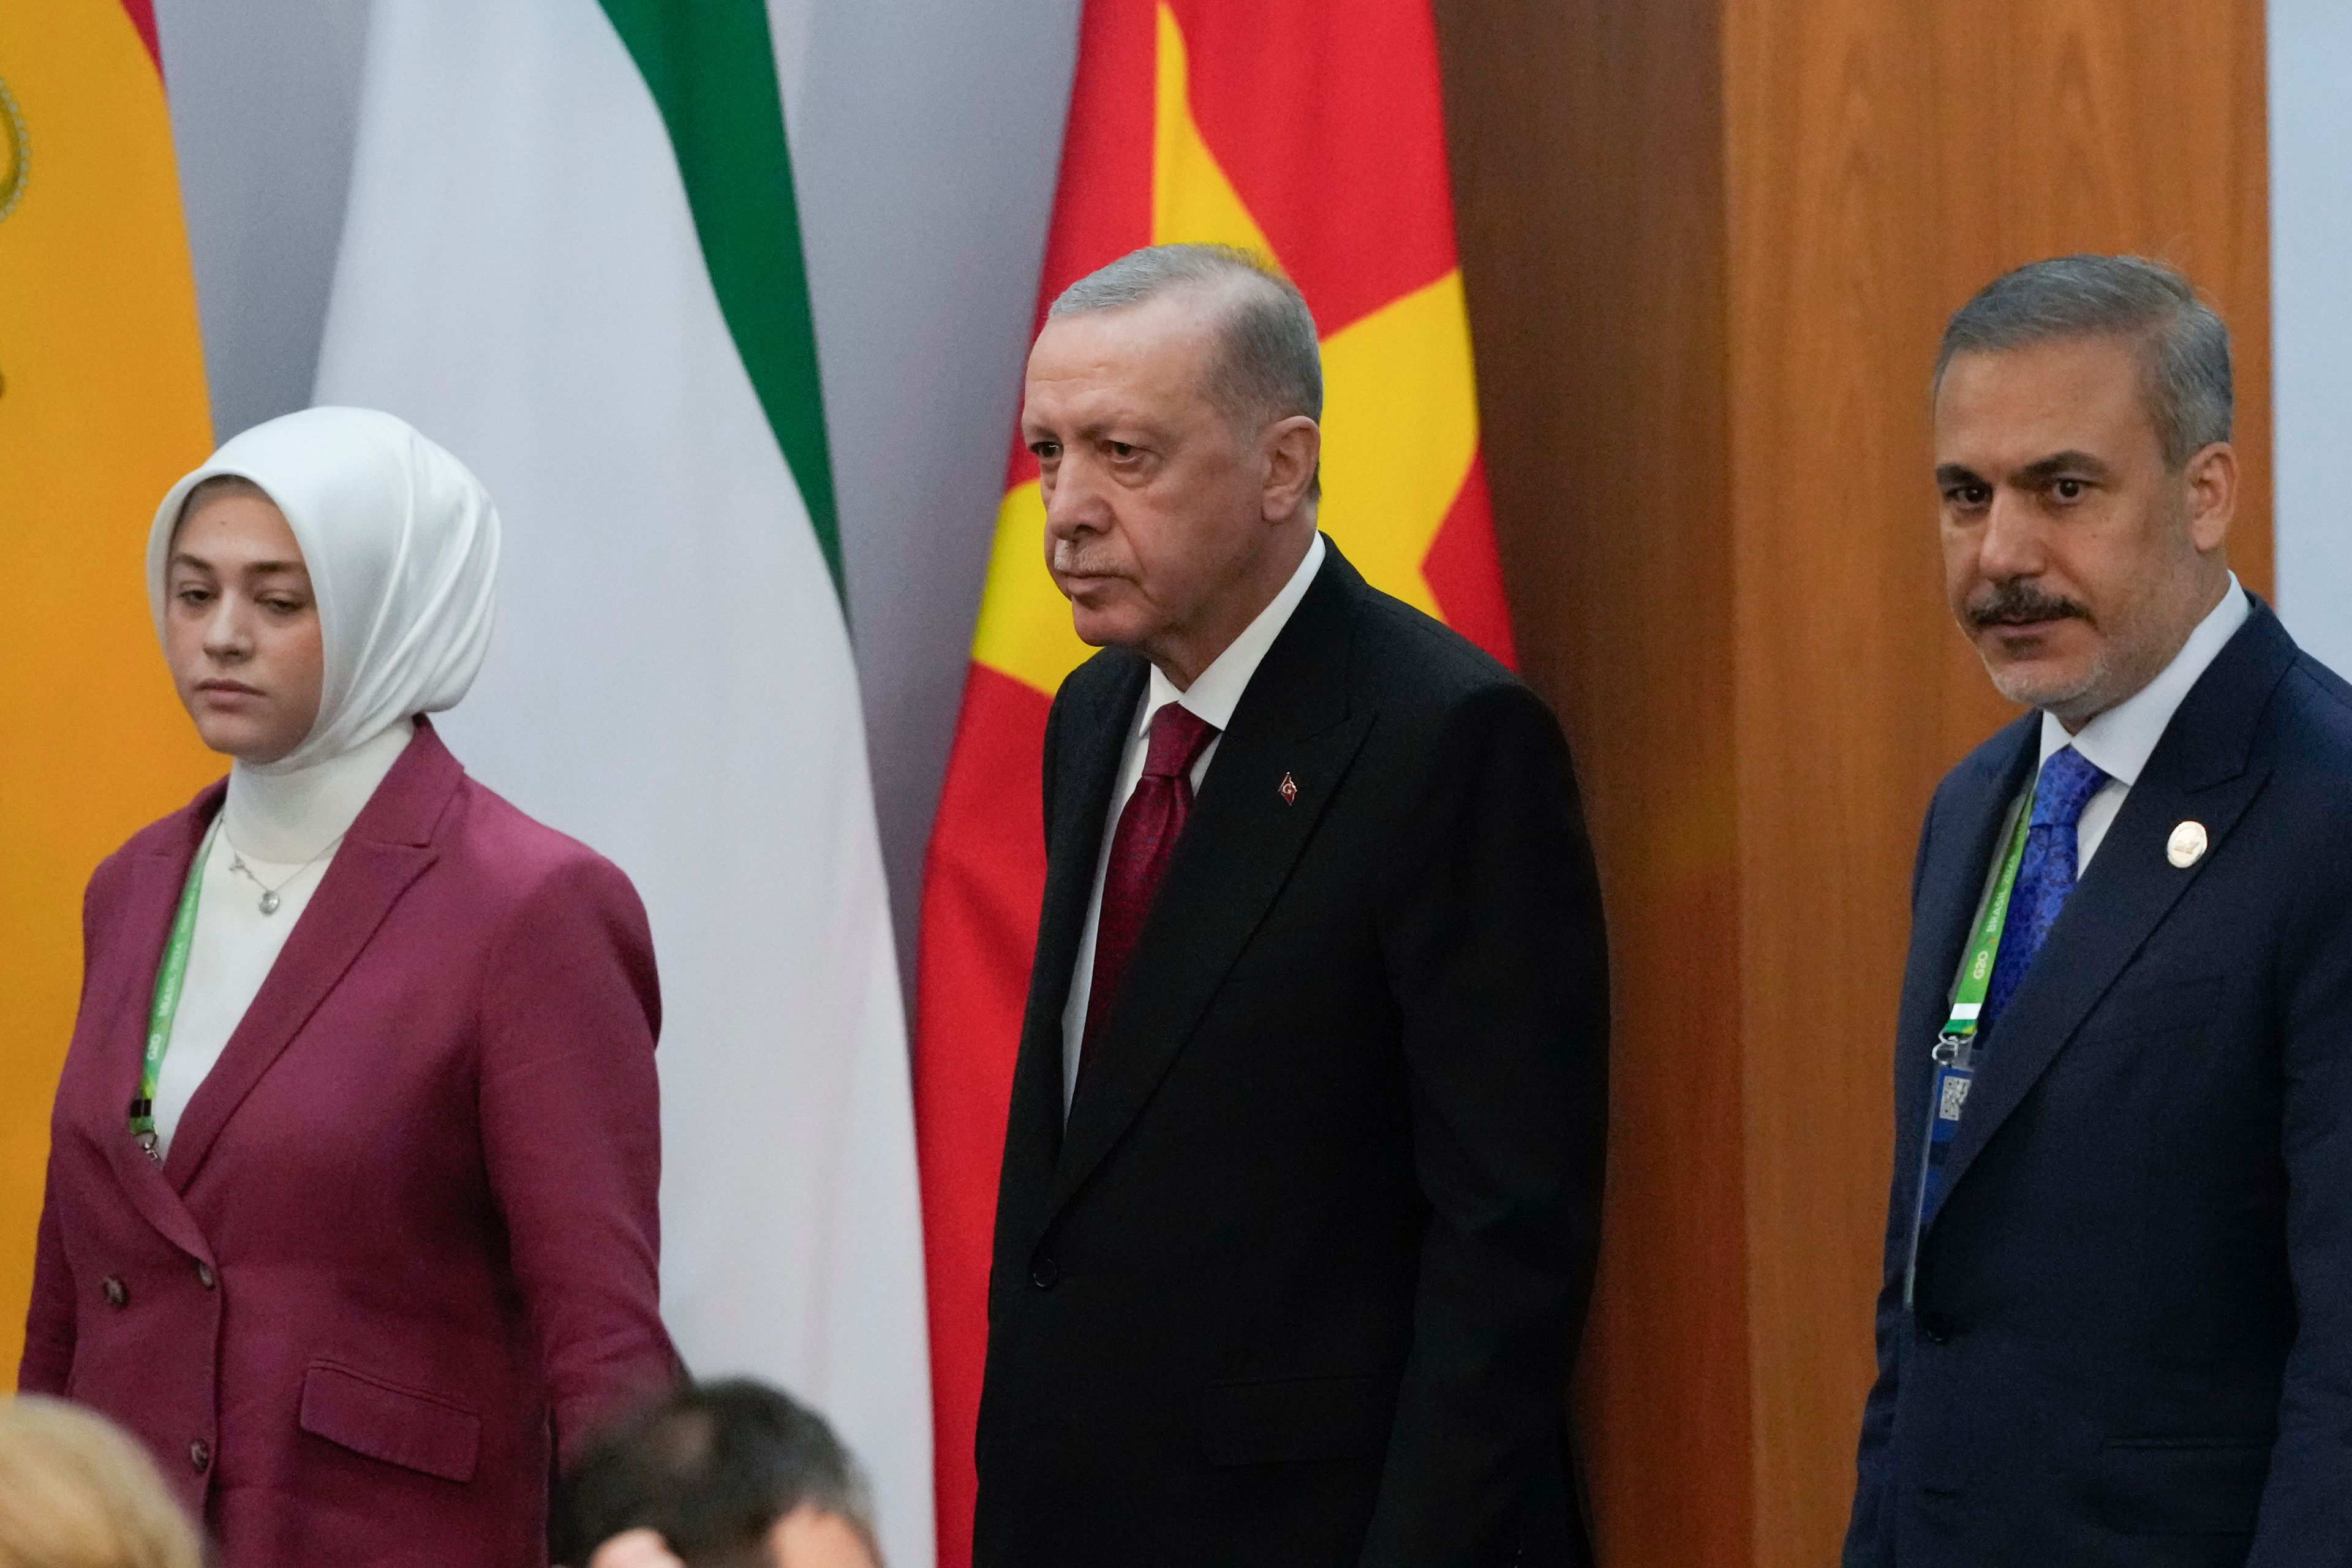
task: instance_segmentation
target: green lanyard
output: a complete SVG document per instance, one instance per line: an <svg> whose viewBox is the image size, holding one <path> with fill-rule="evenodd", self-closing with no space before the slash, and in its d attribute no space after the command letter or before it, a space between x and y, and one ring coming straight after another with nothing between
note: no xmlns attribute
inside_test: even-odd
<svg viewBox="0 0 2352 1568"><path fill-rule="evenodd" d="M1956 984L1948 1018L1933 1047L1926 1134L1922 1142L1918 1190L1905 1280L1905 1302L1911 1305L1915 1289L1919 1237L1941 1196L1946 1163L1974 1079L1974 1041L2004 930L2007 913L2028 842L2032 814L2033 788L2019 805L2001 865L1978 922Z"/></svg>
<svg viewBox="0 0 2352 1568"><path fill-rule="evenodd" d="M162 1065L170 1042L192 945L203 879L219 821L217 816L198 847L183 890L153 991L138 1097L130 1105L130 1131L150 1158L161 1161L152 1110Z"/></svg>
<svg viewBox="0 0 2352 1568"><path fill-rule="evenodd" d="M1947 1023L1939 1033L1937 1061L1967 1068L2003 933L2007 912L2026 847L2032 813L2033 791L2030 789L2020 807L2001 867L1958 979Z"/></svg>

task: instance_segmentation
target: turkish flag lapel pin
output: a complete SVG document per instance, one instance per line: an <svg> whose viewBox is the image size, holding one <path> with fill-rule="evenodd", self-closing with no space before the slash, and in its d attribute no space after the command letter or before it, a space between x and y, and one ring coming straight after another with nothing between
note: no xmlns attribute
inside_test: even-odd
<svg viewBox="0 0 2352 1568"><path fill-rule="evenodd" d="M1277 792L1286 804L1295 804L1299 792L1298 787L1291 774L1286 770L1277 788Z"/></svg>

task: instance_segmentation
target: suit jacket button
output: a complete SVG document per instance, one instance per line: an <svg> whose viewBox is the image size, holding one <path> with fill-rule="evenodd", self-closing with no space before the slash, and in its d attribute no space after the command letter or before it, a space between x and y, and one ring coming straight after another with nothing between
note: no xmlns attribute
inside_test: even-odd
<svg viewBox="0 0 2352 1568"><path fill-rule="evenodd" d="M115 1309L121 1309L127 1305L128 1294L126 1286L120 1277L110 1275L104 1278L101 1283L101 1289L107 1302Z"/></svg>
<svg viewBox="0 0 2352 1568"><path fill-rule="evenodd" d="M1916 1321L1919 1336L1932 1344L1944 1344L1953 1336L1954 1329L1951 1320L1946 1314L1930 1310L1917 1313Z"/></svg>
<svg viewBox="0 0 2352 1568"><path fill-rule="evenodd" d="M190 1442L188 1452L192 1468L197 1474L203 1474L208 1470L211 1458L210 1448L202 1439Z"/></svg>
<svg viewBox="0 0 2352 1568"><path fill-rule="evenodd" d="M215 1289L216 1281L214 1272L205 1262L199 1260L195 1267L195 1275L202 1288L209 1291Z"/></svg>
<svg viewBox="0 0 2352 1568"><path fill-rule="evenodd" d="M1049 1256L1041 1255L1034 1260L1030 1277L1034 1286L1042 1290L1051 1290L1057 1283L1060 1276L1058 1267L1054 1258Z"/></svg>

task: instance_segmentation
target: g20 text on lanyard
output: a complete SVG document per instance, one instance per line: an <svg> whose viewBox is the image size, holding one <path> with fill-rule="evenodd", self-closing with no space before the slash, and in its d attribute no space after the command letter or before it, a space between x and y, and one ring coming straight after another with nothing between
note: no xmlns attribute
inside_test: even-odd
<svg viewBox="0 0 2352 1568"><path fill-rule="evenodd" d="M214 840L220 828L217 816L195 852L178 905L154 986L138 1094L129 1107L129 1130L149 1157L160 1163L163 1160L153 1116L153 1104L183 988L194 929L203 878Z"/></svg>
<svg viewBox="0 0 2352 1568"><path fill-rule="evenodd" d="M2017 805L2003 860L1964 954L1947 1019L1932 1049L1933 1069L1916 1206L1905 1280L1905 1303L1912 1302L1920 1237L1942 1194L1945 1158L1959 1125L1975 1072L1975 1040L2032 819L2032 788Z"/></svg>

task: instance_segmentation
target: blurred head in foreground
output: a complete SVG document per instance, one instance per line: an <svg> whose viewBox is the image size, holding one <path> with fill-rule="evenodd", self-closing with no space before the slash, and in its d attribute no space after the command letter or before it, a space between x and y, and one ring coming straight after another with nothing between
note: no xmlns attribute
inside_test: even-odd
<svg viewBox="0 0 2352 1568"><path fill-rule="evenodd" d="M0 1568L202 1568L200 1536L168 1492L147 1453L101 1417L63 1402L21 1394L0 1404Z"/></svg>
<svg viewBox="0 0 2352 1568"><path fill-rule="evenodd" d="M587 1568L658 1568L676 1562L688 1568L877 1568L869 1503L856 1465L822 1417L781 1393L746 1379L684 1386L604 1436L558 1488L553 1545L559 1563Z"/></svg>
<svg viewBox="0 0 2352 1568"><path fill-rule="evenodd" d="M2036 262L1995 279L1950 318L1936 364L1932 412L1948 604L2005 698L2051 711L2071 731L2136 693L2169 663L2200 621L2221 598L2229 579L2225 546L2237 497L2229 331L2176 270L2140 258L2084 255Z"/></svg>

